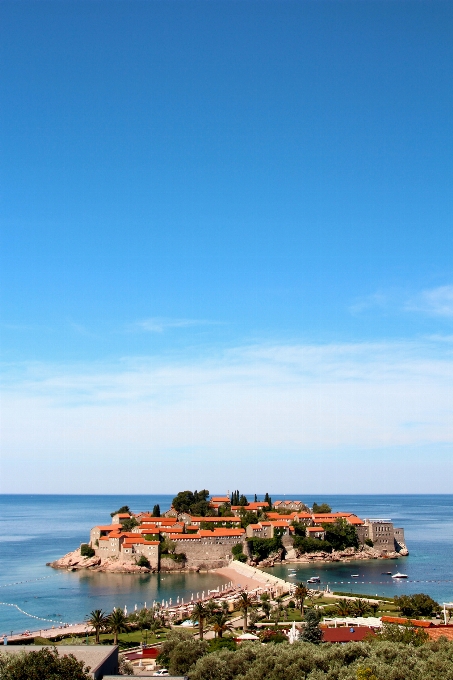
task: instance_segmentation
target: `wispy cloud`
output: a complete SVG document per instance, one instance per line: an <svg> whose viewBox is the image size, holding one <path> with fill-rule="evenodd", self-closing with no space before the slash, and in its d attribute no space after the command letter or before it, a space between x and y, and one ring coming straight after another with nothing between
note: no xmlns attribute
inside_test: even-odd
<svg viewBox="0 0 453 680"><path fill-rule="evenodd" d="M379 292L357 299L349 308L350 313L354 315L359 315L371 310L377 310L387 313L400 314L404 312L418 313L435 317L453 317L453 285L446 285L424 290L414 294L409 294L405 291L398 290L394 290L386 292Z"/></svg>
<svg viewBox="0 0 453 680"><path fill-rule="evenodd" d="M350 304L349 310L353 315L357 315L370 309L377 308L383 309L387 306L388 302L388 296L381 293L374 293L374 294L357 299L351 306Z"/></svg>
<svg viewBox="0 0 453 680"><path fill-rule="evenodd" d="M453 317L453 285L446 285L422 291L419 295L418 295L407 301L405 308L409 311L419 312L433 316L448 317Z"/></svg>
<svg viewBox="0 0 453 680"><path fill-rule="evenodd" d="M129 325L126 329L130 332L139 332L162 333L167 330L177 328L186 328L198 326L218 325L219 322L215 322L206 320L188 319L179 319L159 317L153 317L141 320Z"/></svg>

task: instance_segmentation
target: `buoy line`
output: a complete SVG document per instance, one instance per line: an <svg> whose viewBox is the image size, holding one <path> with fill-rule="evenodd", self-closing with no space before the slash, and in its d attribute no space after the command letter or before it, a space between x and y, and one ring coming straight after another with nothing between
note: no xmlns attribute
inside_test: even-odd
<svg viewBox="0 0 453 680"><path fill-rule="evenodd" d="M33 579L16 582L5 584L0 585L0 588L13 586L26 583L30 583L45 580L51 578L56 575L51 575L46 577L42 577Z"/></svg>
<svg viewBox="0 0 453 680"><path fill-rule="evenodd" d="M320 581L321 584L335 585L342 584L362 584L385 585L393 584L396 582L390 580L386 581L366 581L355 580L351 581ZM417 580L405 579L400 582L405 583L453 583L453 579L426 580ZM295 586L295 583L290 584Z"/></svg>
<svg viewBox="0 0 453 680"><path fill-rule="evenodd" d="M17 604L4 602L0 602L0 605L7 606L9 606L17 609L18 611L27 616L34 619L53 623L64 624L65 622L58 620L54 620L37 616L31 614L27 612L20 608Z"/></svg>

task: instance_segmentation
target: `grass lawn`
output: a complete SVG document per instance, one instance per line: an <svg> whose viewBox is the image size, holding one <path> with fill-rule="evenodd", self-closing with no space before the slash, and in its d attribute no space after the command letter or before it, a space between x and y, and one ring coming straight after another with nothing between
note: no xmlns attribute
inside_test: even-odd
<svg viewBox="0 0 453 680"><path fill-rule="evenodd" d="M133 630L129 632L119 634L118 639L120 649L125 649L138 646L142 642L149 644L153 644L161 642L165 639L169 629L159 629L155 635L150 631ZM79 636L64 639L58 642L49 644L64 645L79 644L86 644L86 636ZM112 633L100 634L100 643L108 645L114 644L114 637ZM91 634L88 638L88 644L95 644L95 637ZM37 643L41 644L41 637ZM46 644L50 643L46 640Z"/></svg>

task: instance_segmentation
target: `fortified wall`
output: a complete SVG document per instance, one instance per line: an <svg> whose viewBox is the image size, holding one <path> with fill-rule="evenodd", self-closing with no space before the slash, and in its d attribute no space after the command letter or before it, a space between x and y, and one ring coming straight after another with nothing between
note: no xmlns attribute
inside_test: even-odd
<svg viewBox="0 0 453 680"><path fill-rule="evenodd" d="M218 539L212 538L203 538L198 541L191 539L183 539L176 541L175 553L184 553L186 557L185 568L192 570L205 570L226 567L232 559L232 548L239 543L243 543L245 551L244 542L235 537L231 539L227 538ZM177 570L181 568L178 564L162 555L160 566L161 570Z"/></svg>

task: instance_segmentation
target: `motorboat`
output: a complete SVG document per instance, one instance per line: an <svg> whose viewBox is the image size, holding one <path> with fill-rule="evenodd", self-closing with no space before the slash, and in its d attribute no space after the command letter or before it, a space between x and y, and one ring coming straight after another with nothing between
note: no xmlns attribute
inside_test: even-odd
<svg viewBox="0 0 453 680"><path fill-rule="evenodd" d="M359 574L353 574L352 573L351 578L359 578Z"/></svg>
<svg viewBox="0 0 453 680"><path fill-rule="evenodd" d="M392 575L392 578L397 579L405 579L409 577L405 574L397 572L397 573Z"/></svg>
<svg viewBox="0 0 453 680"><path fill-rule="evenodd" d="M314 576L309 579L307 579L307 583L320 583L320 577L318 576Z"/></svg>

